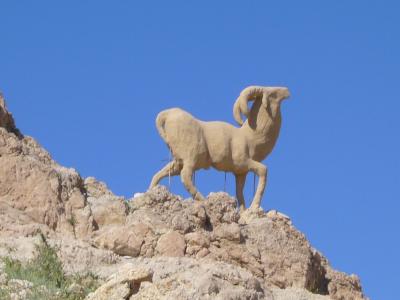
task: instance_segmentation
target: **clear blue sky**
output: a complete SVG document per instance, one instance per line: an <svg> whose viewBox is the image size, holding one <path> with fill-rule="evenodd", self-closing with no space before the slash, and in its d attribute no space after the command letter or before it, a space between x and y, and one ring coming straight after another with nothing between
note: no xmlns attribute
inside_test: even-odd
<svg viewBox="0 0 400 300"><path fill-rule="evenodd" d="M152 176L165 162L168 152L153 124L157 113L166 108L178 106L205 120L222 120L233 123L232 104L241 90L249 84L289 86L292 96L283 106L283 125L280 138L274 152L265 162L269 167L269 182L262 204L265 209L276 209L289 215L297 227L304 232L313 245L327 256L335 268L360 275L366 294L373 299L398 299L400 186L400 98L400 26L398 1L245 1L83 1L11 1L0 1L0 86L21 130L37 139L60 164L76 168L83 176L94 176L106 182L115 193L127 196L146 190ZM222 190L224 174L209 170L197 173L197 183L203 194ZM188 197L177 177L172 183L172 191ZM234 190L233 176L228 175L228 190L232 195ZM252 175L247 182L247 200L252 194Z"/></svg>

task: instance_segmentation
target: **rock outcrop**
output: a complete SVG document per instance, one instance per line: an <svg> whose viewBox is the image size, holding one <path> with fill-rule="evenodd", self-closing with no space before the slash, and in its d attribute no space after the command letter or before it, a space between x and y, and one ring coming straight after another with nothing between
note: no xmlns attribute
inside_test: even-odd
<svg viewBox="0 0 400 300"><path fill-rule="evenodd" d="M87 298L92 300L121 299L125 299L129 296L133 299L209 299L273 299L272 294L268 289L266 289L262 282L249 272L243 269L235 267L229 264L204 260L197 260L189 258L164 257L150 258L140 258L131 263L126 264L122 270L110 277L108 281L93 294Z"/></svg>
<svg viewBox="0 0 400 300"><path fill-rule="evenodd" d="M211 193L203 203L171 194L165 187L158 186L132 199L115 196L104 184L91 177L83 179L75 170L59 166L35 140L20 133L5 106L4 99L0 99L0 256L10 256L24 261L34 256L38 233L44 234L51 245L56 245L66 272L71 274L91 271L106 282L97 291L89 295L88 299L321 299L366 299L362 292L360 281L356 275L347 275L331 268L326 258L311 246L304 235L294 227L289 217L275 211L261 212L257 215L240 215L234 198L223 192Z"/></svg>
<svg viewBox="0 0 400 300"><path fill-rule="evenodd" d="M4 128L8 131L14 133L17 137L22 137L22 135L18 129L16 128L14 120L12 114L7 110L4 98L3 99L3 95L0 91L0 127Z"/></svg>

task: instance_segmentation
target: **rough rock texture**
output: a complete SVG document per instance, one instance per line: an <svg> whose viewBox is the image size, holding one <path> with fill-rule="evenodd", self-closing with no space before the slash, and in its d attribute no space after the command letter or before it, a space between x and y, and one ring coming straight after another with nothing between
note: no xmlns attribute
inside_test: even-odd
<svg viewBox="0 0 400 300"><path fill-rule="evenodd" d="M106 283L95 292L87 297L88 300L125 299L180 299L184 300L195 299L270 299L274 299L271 292L266 288L260 280L247 271L225 263L185 258L162 257L154 259L138 259L133 262L126 265L123 270L111 276Z"/></svg>
<svg viewBox="0 0 400 300"><path fill-rule="evenodd" d="M176 231L172 231L162 235L158 240L156 248L156 253L163 256L177 257L181 257L184 256L186 247L184 236Z"/></svg>
<svg viewBox="0 0 400 300"><path fill-rule="evenodd" d="M8 131L13 133L19 137L22 137L20 131L16 128L14 120L11 113L7 110L5 102L2 94L0 91L0 127L4 128Z"/></svg>
<svg viewBox="0 0 400 300"><path fill-rule="evenodd" d="M94 230L90 205L88 207L82 179L74 169L67 169L55 163L50 156L36 141L29 137L21 138L0 126L0 198L3 207L14 208L19 212L23 212L23 219L31 218L33 222L46 225L52 230L75 235L84 238Z"/></svg>
<svg viewBox="0 0 400 300"><path fill-rule="evenodd" d="M275 211L240 214L237 208L236 200L225 193L211 193L204 202L195 201L171 194L165 187L158 186L131 199L125 199L114 195L105 184L93 178L84 179L73 169L64 168L53 161L48 153L33 139L20 134L11 115L5 108L4 101L0 97L0 256L10 256L25 262L34 256L38 233L44 234L51 245L55 245L68 274L92 272L104 279L111 278L89 298L92 299L213 299L364 299L358 277L333 270L324 256L311 247L305 236L294 227L289 217ZM0 270L0 281L4 277Z"/></svg>
<svg viewBox="0 0 400 300"><path fill-rule="evenodd" d="M249 219L247 223L239 223L240 216L236 208L236 201L225 193L211 193L205 202L195 202L191 200L184 200L171 194L163 187L157 187L138 197L130 202L131 211L127 219L127 223L136 224L143 222L150 226L155 234L160 236L159 241L171 233L165 229L174 231L184 235L186 244L185 256L196 258L205 258L217 261L223 261L246 269L256 276L263 279L266 285L282 288L294 288L305 289L314 293L329 295L334 299L362 299L360 283L356 275L348 276L331 269L326 259L317 251L313 249L303 234L296 229L288 217L276 211L271 211ZM343 296L336 288L340 286L345 287ZM160 253L156 251L155 256Z"/></svg>

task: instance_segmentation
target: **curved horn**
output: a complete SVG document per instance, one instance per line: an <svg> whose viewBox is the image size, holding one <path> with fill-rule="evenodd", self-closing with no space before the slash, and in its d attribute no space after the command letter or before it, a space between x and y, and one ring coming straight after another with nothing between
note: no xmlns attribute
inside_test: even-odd
<svg viewBox="0 0 400 300"><path fill-rule="evenodd" d="M254 86L251 86L247 87L243 90L242 91L237 99L234 104L233 109L233 113L235 121L240 125L243 125L243 121L241 116L242 114L247 117L249 112L248 111L248 102L254 100L258 97L263 95L266 91L266 87Z"/></svg>

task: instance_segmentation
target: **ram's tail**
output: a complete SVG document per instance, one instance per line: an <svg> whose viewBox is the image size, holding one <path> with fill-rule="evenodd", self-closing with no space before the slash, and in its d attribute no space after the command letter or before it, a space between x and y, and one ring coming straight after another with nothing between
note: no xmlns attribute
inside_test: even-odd
<svg viewBox="0 0 400 300"><path fill-rule="evenodd" d="M156 126L158 131L160 135L168 145L167 138L165 130L165 126L167 115L167 111L163 111L159 113L156 119Z"/></svg>

